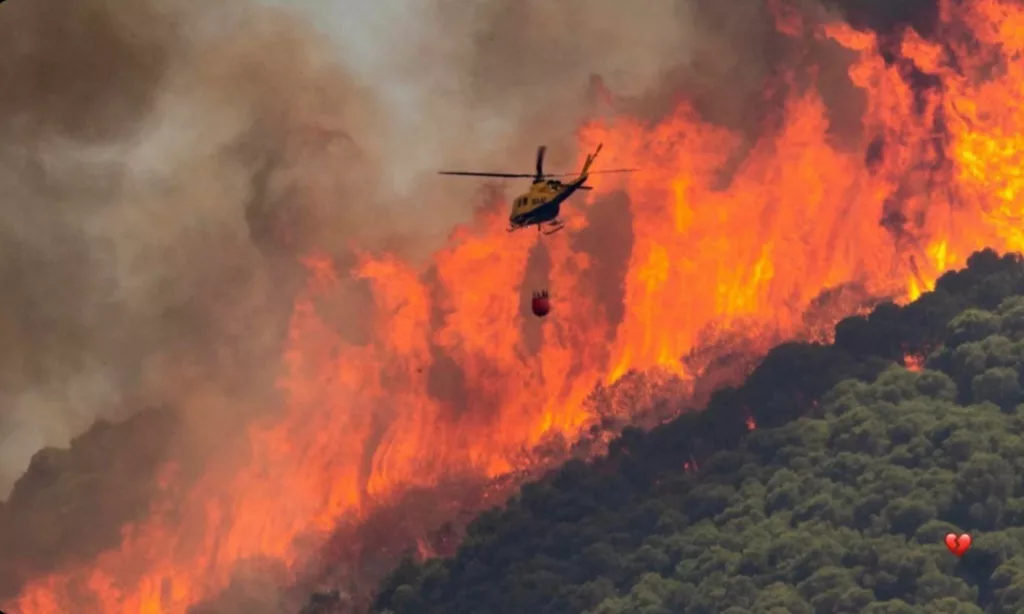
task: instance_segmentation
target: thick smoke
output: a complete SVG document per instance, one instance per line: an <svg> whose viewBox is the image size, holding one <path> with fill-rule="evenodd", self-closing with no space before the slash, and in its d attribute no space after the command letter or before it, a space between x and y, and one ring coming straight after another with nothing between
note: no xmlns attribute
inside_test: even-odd
<svg viewBox="0 0 1024 614"><path fill-rule="evenodd" d="M387 157L394 179L406 197L393 201L387 211L393 216L426 208L431 214L410 219L419 233L447 234L453 219L465 219L479 181L433 175L440 168L531 173L537 145L549 145L547 170L554 172L577 171L574 133L582 121L603 112L591 84L596 74L620 96L642 96L659 87L669 71L687 60L694 31L687 2L656 2L638 10L615 0L574 0L553 3L540 0L476 0L468 2L397 0L384 1L362 0L346 3L332 20L332 11L310 0L304 4L333 32L359 38L342 42L349 62L371 76L390 109ZM506 195L524 186L509 183Z"/></svg>
<svg viewBox="0 0 1024 614"><path fill-rule="evenodd" d="M403 232L407 244L429 245L470 213L478 183L433 177L438 166L531 168L535 145L553 145L549 168L575 166L572 134L581 120L597 112L590 84L595 73L620 94L642 96L685 59L691 34L687 12L672 2L633 12L619 1L425 3L365 2L345 9L346 21L323 19L331 10L306 3L315 20L304 21L282 11L235 2L84 0L70 4L37 0L5 3L0 9L0 105L0 155L3 343L0 352L0 493L6 492L38 448L64 444L99 417L118 418L151 404L198 405L203 423L232 423L267 402L282 325L288 308L288 285L302 276L286 264L307 247L342 250L352 239L366 245ZM325 24L334 46L313 30L313 22Z"/></svg>
<svg viewBox="0 0 1024 614"><path fill-rule="evenodd" d="M237 412L254 411L273 379L274 344L286 316L289 269L273 266L280 242L272 231L289 230L309 245L332 231L344 239L352 203L372 201L375 189L372 96L342 71L310 28L282 15L221 2L92 0L70 3L43 0L5 3L0 9L0 106L0 271L5 298L0 303L0 392L0 495L6 492L40 446L65 444L99 417L118 418L154 403L187 406L197 398L235 401L205 403L206 421L238 421ZM319 222L288 228L277 204L294 203Z"/></svg>
<svg viewBox="0 0 1024 614"><path fill-rule="evenodd" d="M549 144L548 171L575 171L575 131L581 121L617 110L653 119L671 110L683 93L710 120L758 133L767 105L760 95L788 50L762 0L719 3L668 0L638 4L614 0L353 0L330 3L300 0L278 10L240 0L13 0L0 5L0 210L0 273L5 294L0 313L0 498L42 445L62 445L100 417L117 418L157 403L183 409L198 433L216 442L218 434L275 405L272 389L292 288L304 278L294 256L310 249L341 254L354 243L364 247L386 244L410 253L427 251L473 212L479 181L435 176L437 168L531 172L536 145ZM591 217L596 269L628 258L628 248L604 249L630 227L622 196L602 227ZM369 311L343 295L328 315L339 321ZM601 277L603 295L622 296L615 276ZM845 64L835 61L836 72L845 81Z"/></svg>
<svg viewBox="0 0 1024 614"><path fill-rule="evenodd" d="M912 27L920 34L927 37L932 34L939 16L940 0L823 0L825 6L835 6L852 27L874 31L884 37L896 34L903 28Z"/></svg>
<svg viewBox="0 0 1024 614"><path fill-rule="evenodd" d="M99 417L117 418L150 404L187 404L181 394L228 396L274 376L276 343L288 304L288 284L302 275L283 264L304 248L341 249L354 239L367 246L400 234L405 248L429 248L471 213L479 182L433 175L438 167L531 171L535 146L550 144L549 170L575 170L574 131L581 121L605 114L609 103L653 118L671 109L680 90L717 121L743 124L760 102L755 94L776 62L773 25L761 1L737 3L724 12L685 0L646 4L641 11L615 0L354 1L343 6L303 0L297 14L241 2L86 0L67 4L49 0L21 1L0 6L0 104L5 112L0 119L0 270L6 297L0 306L0 394L0 494L6 492L38 447L63 444ZM225 401L214 415L252 410L263 394Z"/></svg>

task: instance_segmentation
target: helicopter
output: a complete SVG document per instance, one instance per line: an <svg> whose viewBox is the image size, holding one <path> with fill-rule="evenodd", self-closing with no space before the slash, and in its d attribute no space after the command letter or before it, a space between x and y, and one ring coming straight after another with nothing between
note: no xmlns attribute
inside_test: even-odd
<svg viewBox="0 0 1024 614"><path fill-rule="evenodd" d="M542 145L537 150L535 173L529 174L495 173L456 171L440 171L439 174L450 175L507 178L531 178L533 182L528 192L524 193L513 200L509 221L509 232L536 225L539 231L548 236L564 227L564 223L559 217L561 204L578 190L589 190L593 188L584 184L592 173L611 173L632 172L637 169L621 169L598 171L589 171L594 160L601 150L603 144L599 144L594 152L587 156L580 173L546 174L543 169L546 146ZM566 184L554 177L576 177Z"/></svg>

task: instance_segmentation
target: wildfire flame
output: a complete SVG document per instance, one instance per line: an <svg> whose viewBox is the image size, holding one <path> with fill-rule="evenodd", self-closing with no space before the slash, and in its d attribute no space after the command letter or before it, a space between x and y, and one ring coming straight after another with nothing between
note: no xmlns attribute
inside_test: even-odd
<svg viewBox="0 0 1024 614"><path fill-rule="evenodd" d="M374 340L368 345L350 345L317 313L317 299L331 294L345 275L325 259L310 258L311 283L294 305L283 389L289 404L280 417L251 427L252 457L228 482L212 471L182 493L170 487L147 521L125 528L121 547L27 585L9 611L21 614L178 612L225 589L238 562L257 556L295 566L303 555L297 537L326 534L340 521L365 515L377 500L460 473L493 478L517 469L524 451L557 433L571 439L596 418L584 402L597 385L614 381L632 370L660 369L684 380L693 376L680 358L702 343L709 331L738 331L765 344L803 334L802 315L824 290L856 281L873 296L913 299L977 248L1024 249L1021 191L1024 145L1024 8L1011 2L976 0L961 7L942 4L940 45L908 31L902 37L895 62L887 62L876 37L837 23L815 29L815 35L843 47L856 57L848 74L868 102L862 121L863 142L850 145L831 134L828 110L818 91L791 81L780 124L752 146L730 130L705 123L686 103L656 126L622 116L581 130L581 152L603 142L607 165L644 169L628 177L594 176L597 195L623 188L629 197L634 238L624 288L625 315L614 322L595 295L588 255L571 247L585 209L597 201L574 200L568 236L545 241L551 262L550 285L560 296L538 352L525 351L517 295L528 271L524 256L538 239L530 233L505 234L501 210L460 228L434 257L432 277L388 254L363 254L351 275L370 283L376 305ZM472 407L466 412L430 395L427 375L438 351L459 366ZM794 12L778 12L780 29L795 38L810 30ZM192 527L187 539L176 534L175 526ZM922 86L913 75L930 75L932 85Z"/></svg>

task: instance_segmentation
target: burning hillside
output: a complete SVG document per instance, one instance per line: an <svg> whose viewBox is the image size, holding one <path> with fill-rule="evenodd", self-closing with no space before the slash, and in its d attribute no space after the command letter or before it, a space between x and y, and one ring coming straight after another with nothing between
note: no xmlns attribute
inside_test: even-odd
<svg viewBox="0 0 1024 614"><path fill-rule="evenodd" d="M122 528L119 544L94 555L62 560L55 570L26 578L6 605L17 614L179 612L218 596L255 560L275 584L290 585L338 525L359 525L410 491L454 483L478 485L529 469L539 462L536 451L562 441L561 452L603 423L634 419L637 402L652 406L690 391L729 354L756 355L782 339L806 337L873 300L914 298L975 249L1024 250L1019 199L1023 120L1018 103L1024 89L1024 9L1011 1L948 2L918 31L888 26L860 31L815 8L768 1L776 28L778 65L759 86L763 95L753 116L712 106L696 85L708 76L685 70L674 91L652 103L602 88L601 110L577 132L579 152L604 142L603 165L643 169L630 177L594 176L595 196L570 203L566 232L541 240L531 233L506 234L504 200L490 193L472 221L458 226L425 265L395 251L351 242L341 247L322 231L300 259L307 281L293 298L279 381L280 401L231 437L206 444L203 464L164 464L148 514ZM553 313L542 324L528 316L526 297L540 285L552 289ZM595 402L595 393L632 373L644 381L615 399ZM233 330L247 312L228 311L217 322ZM373 223L370 215L353 214L334 228ZM212 394L200 406L213 408L221 398ZM670 98L671 112L652 112Z"/></svg>

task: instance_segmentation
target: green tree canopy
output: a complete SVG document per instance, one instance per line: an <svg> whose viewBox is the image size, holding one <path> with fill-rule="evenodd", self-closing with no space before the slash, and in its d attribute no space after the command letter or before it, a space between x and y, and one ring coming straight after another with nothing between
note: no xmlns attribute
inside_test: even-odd
<svg viewBox="0 0 1024 614"><path fill-rule="evenodd" d="M934 290L908 306L882 305L867 317L848 318L838 325L833 345L787 344L770 353L742 387L716 393L704 412L684 416L649 433L629 429L604 458L585 464L578 461L526 488L503 509L490 511L470 526L465 542L454 558L402 565L382 586L374 610L396 614L810 614L870 612L876 614L1006 614L1024 611L1024 390L1024 295L1024 270L1019 259L986 251L973 255L966 270L944 275ZM942 541L948 532L971 532L975 543L961 560L949 554ZM928 355L923 370L911 371L902 365L905 353ZM697 458L699 471L684 470L684 461ZM748 433L746 419L754 418L759 428Z"/></svg>

